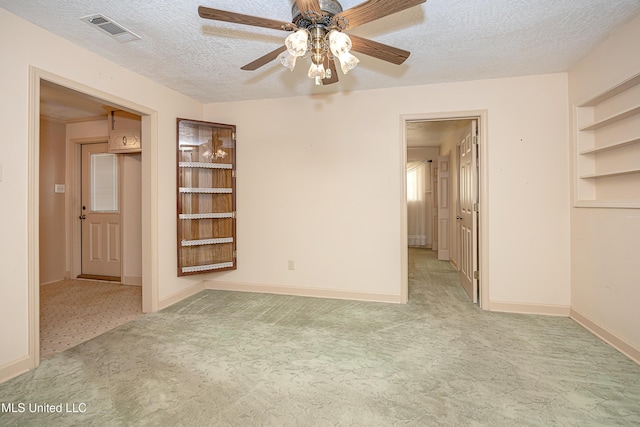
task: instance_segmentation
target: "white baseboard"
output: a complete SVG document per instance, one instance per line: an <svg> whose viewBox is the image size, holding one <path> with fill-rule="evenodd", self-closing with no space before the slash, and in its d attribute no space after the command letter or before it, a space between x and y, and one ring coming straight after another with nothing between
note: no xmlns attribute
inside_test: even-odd
<svg viewBox="0 0 640 427"><path fill-rule="evenodd" d="M40 283L40 286L43 286L51 284L60 282L61 281L66 280L66 278L60 278L62 279L58 279L46 282Z"/></svg>
<svg viewBox="0 0 640 427"><path fill-rule="evenodd" d="M142 277L132 276L124 276L121 281L122 285L138 286L142 286Z"/></svg>
<svg viewBox="0 0 640 427"><path fill-rule="evenodd" d="M13 362L11 362L1 367L0 368L0 384L5 382L26 372L31 369L31 360L29 356L26 356Z"/></svg>
<svg viewBox="0 0 640 427"><path fill-rule="evenodd" d="M166 308L184 299L196 294L204 289L204 282L201 281L187 288L173 294L168 297L163 299L159 301L159 310Z"/></svg>
<svg viewBox="0 0 640 427"><path fill-rule="evenodd" d="M569 317L598 337L640 365L640 349L635 347L606 328L591 320L579 313L573 309L571 309Z"/></svg>
<svg viewBox="0 0 640 427"><path fill-rule="evenodd" d="M570 313L570 306L545 304L525 303L502 302L498 301L489 301L489 311L515 313L545 315L554 316L569 317Z"/></svg>
<svg viewBox="0 0 640 427"><path fill-rule="evenodd" d="M232 282L204 281L204 289L247 292L275 294L336 299L365 301L372 302L401 303L401 295L380 294L352 291L333 290L314 288L304 288L283 286L279 286L264 284L238 283Z"/></svg>

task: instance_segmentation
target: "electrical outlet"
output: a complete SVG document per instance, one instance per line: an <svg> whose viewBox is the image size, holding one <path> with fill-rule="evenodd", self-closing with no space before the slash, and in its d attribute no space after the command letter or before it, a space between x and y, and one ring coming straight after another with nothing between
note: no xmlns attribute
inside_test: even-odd
<svg viewBox="0 0 640 427"><path fill-rule="evenodd" d="M65 185L63 184L54 184L54 192L57 193L65 193Z"/></svg>
<svg viewBox="0 0 640 427"><path fill-rule="evenodd" d="M295 264L294 260L288 260L288 269L291 270L295 270Z"/></svg>

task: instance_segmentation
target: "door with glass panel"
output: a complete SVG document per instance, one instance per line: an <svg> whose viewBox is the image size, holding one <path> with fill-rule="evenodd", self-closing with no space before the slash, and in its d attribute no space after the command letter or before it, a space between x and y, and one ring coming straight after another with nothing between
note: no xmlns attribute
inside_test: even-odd
<svg viewBox="0 0 640 427"><path fill-rule="evenodd" d="M81 210L80 217L81 221L82 263L82 276L94 276L105 279L114 280L119 280L121 275L121 221L119 197L119 159L118 155L107 152L108 145L104 143L82 145L82 169Z"/></svg>

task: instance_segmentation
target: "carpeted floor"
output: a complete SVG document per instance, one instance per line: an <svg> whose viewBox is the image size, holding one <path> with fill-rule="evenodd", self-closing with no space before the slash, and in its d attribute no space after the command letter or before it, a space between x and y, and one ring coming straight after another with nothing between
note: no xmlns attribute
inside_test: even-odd
<svg viewBox="0 0 640 427"><path fill-rule="evenodd" d="M142 305L141 286L129 286L107 282L71 279L44 285L40 287L40 357L44 359L66 350L136 318L142 315Z"/></svg>
<svg viewBox="0 0 640 427"><path fill-rule="evenodd" d="M430 250L410 250L410 302L406 305L360 302L206 290L158 313L148 314L42 362L40 368L0 385L0 403L24 404L24 412L0 412L0 425L28 425L325 426L553 426L640 426L640 367L567 318L485 312L470 304L457 281L457 273L445 262L438 261ZM61 412L31 411L30 404L60 405Z"/></svg>

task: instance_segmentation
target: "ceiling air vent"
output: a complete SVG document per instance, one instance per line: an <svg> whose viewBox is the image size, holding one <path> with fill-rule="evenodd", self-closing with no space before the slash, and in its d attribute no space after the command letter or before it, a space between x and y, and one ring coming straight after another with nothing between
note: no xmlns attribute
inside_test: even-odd
<svg viewBox="0 0 640 427"><path fill-rule="evenodd" d="M113 21L112 19L108 18L101 14L95 14L79 18L83 21L105 32L117 40L123 43L140 39L141 37Z"/></svg>

